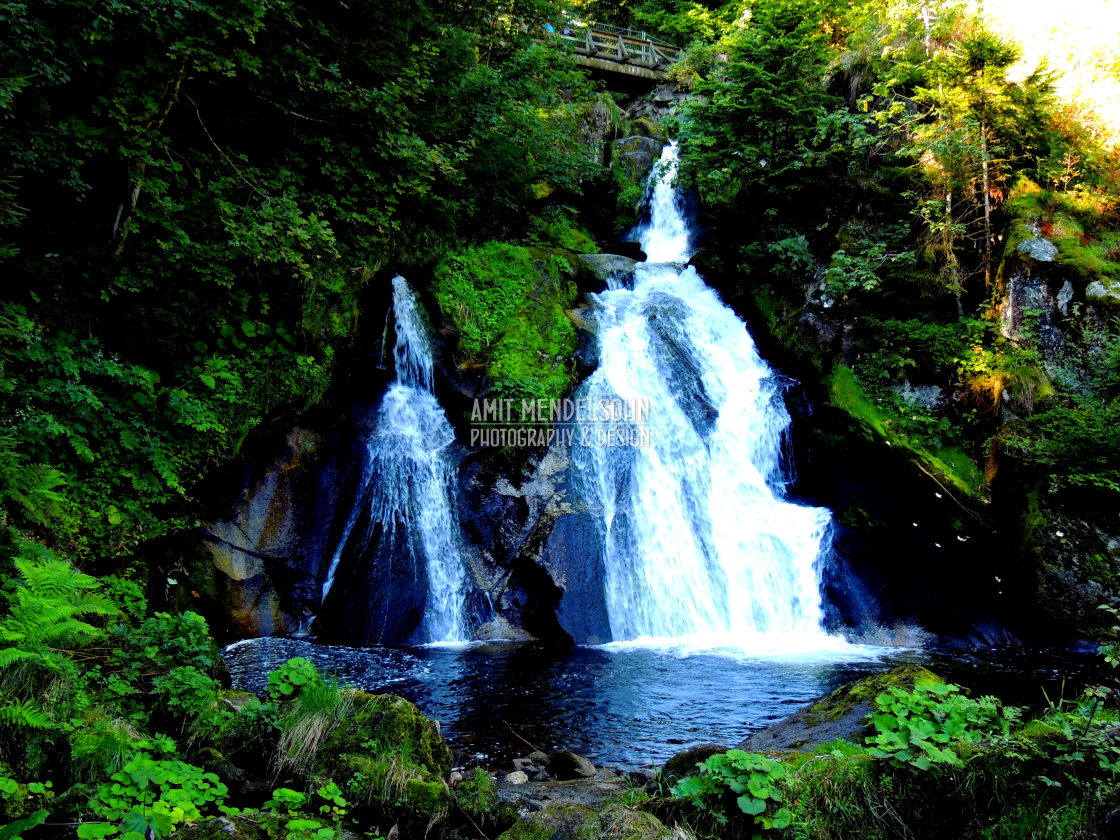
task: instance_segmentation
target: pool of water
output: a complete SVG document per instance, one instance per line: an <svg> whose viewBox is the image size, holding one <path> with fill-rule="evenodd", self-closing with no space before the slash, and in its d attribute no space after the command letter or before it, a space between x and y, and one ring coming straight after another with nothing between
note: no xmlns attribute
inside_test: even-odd
<svg viewBox="0 0 1120 840"><path fill-rule="evenodd" d="M305 656L345 684L370 691L395 693L415 703L425 714L438 720L453 747L489 766L535 749L573 749L600 764L624 767L656 765L687 746L702 743L736 744L746 735L790 714L795 708L848 681L907 662L924 663L948 679L970 686L977 693L994 693L1012 703L1039 703L1044 685L1052 698L1071 696L1092 676L1095 660L1030 652L989 651L943 654L911 649L855 648L848 653L792 655L779 659L636 648L614 649L580 647L564 650L529 644L494 643L455 647L357 648L321 645L298 639L267 638L234 643L224 652L235 686L262 693L269 671L294 656Z"/></svg>

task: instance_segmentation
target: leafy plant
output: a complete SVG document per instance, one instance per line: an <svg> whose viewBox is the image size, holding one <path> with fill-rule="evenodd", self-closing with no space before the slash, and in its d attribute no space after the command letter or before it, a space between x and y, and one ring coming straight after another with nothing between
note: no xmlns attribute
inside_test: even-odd
<svg viewBox="0 0 1120 840"><path fill-rule="evenodd" d="M296 657L290 659L278 668L268 674L268 695L274 699L285 698L293 698L299 695L305 687L321 682L322 678L314 664L308 659L301 657Z"/></svg>
<svg viewBox="0 0 1120 840"><path fill-rule="evenodd" d="M154 759L147 755L138 755L100 786L90 803L93 812L107 822L86 823L79 827L79 837L85 840L108 837L120 832L126 837L134 833L144 836L150 834L158 838L166 836L178 825L198 821L205 812L220 808L228 791L215 774L205 772L199 767L177 760Z"/></svg>
<svg viewBox="0 0 1120 840"><path fill-rule="evenodd" d="M792 813L782 805L784 794L777 784L786 774L782 764L760 755L738 750L731 750L726 753L713 755L698 765L701 773L683 779L671 788L672 795L684 798L718 825L726 825L734 812L751 817L754 824L766 829L779 829L787 827L792 820Z"/></svg>
<svg viewBox="0 0 1120 840"><path fill-rule="evenodd" d="M875 698L875 710L868 718L876 733L867 738L870 756L887 760L896 767L911 766L920 770L927 770L934 764L961 765L958 749L961 745L1007 735L1011 725L1020 715L1016 707L1004 707L995 697L987 696L974 700L961 694L959 686L944 683L918 684L911 692L895 686Z"/></svg>

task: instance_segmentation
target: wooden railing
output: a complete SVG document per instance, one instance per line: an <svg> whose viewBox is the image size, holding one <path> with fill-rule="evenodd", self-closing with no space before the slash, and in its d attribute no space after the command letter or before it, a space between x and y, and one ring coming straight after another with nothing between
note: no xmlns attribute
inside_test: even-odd
<svg viewBox="0 0 1120 840"><path fill-rule="evenodd" d="M578 55L625 65L634 65L656 71L663 71L678 59L683 50L665 43L653 40L646 32L596 23L582 23L574 21L565 24L555 33L562 41L569 43Z"/></svg>

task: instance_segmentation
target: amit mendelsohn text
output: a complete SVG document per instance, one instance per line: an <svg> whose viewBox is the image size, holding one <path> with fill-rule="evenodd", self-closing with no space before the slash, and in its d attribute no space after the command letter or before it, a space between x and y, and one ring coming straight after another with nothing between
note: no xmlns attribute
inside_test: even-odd
<svg viewBox="0 0 1120 840"><path fill-rule="evenodd" d="M532 447L559 444L570 446L578 442L582 446L613 446L644 447L649 445L650 400L646 398L608 398L604 399L542 399L534 400L496 399L474 400L471 415L470 445L475 446L501 446Z"/></svg>

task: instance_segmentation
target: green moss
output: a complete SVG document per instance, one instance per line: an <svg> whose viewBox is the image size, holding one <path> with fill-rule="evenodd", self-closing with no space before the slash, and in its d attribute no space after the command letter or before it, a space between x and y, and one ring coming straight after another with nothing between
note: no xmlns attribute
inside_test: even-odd
<svg viewBox="0 0 1120 840"><path fill-rule="evenodd" d="M892 687L898 687L911 691L916 685L934 684L942 681L940 677L920 665L907 664L893 669L885 673L865 678L843 686L813 704L809 710L809 720L814 724L839 720L861 704L872 704L875 697Z"/></svg>
<svg viewBox="0 0 1120 840"><path fill-rule="evenodd" d="M529 249L500 242L489 242L479 246L451 253L436 268L433 292L442 311L451 321L459 334L459 349L462 354L473 356L480 354L499 338L508 322L523 305L525 295L537 273Z"/></svg>
<svg viewBox="0 0 1120 840"><path fill-rule="evenodd" d="M440 307L459 333L459 354L464 363L483 364L492 393L514 401L559 399L570 389L575 373L573 358L578 346L576 331L566 311L574 304L578 291L571 279L572 265L566 252L491 243L450 256L437 268L434 292Z"/></svg>
<svg viewBox="0 0 1120 840"><path fill-rule="evenodd" d="M1086 193L1043 190L1028 179L1023 178L1017 183L1005 205L1012 215L1025 224L1013 225L1006 249L1009 254L1021 242L1032 234L1026 224L1035 224L1058 248L1056 262L1087 281L1120 279L1120 231L1110 230L1109 214L1113 209L1103 197Z"/></svg>
<svg viewBox="0 0 1120 840"><path fill-rule="evenodd" d="M528 817L519 821L499 836L497 840L552 840L557 837L575 837L577 832L590 820L596 816L596 812L589 807L568 803L548 804L543 810L535 812Z"/></svg>
<svg viewBox="0 0 1120 840"><path fill-rule="evenodd" d="M830 404L846 412L862 428L868 439L881 439L910 453L921 466L969 497L982 498L986 491L986 479L978 464L960 448L955 446L929 446L895 426L894 421L870 399L853 370L845 366L838 366L830 377L829 384Z"/></svg>
<svg viewBox="0 0 1120 840"><path fill-rule="evenodd" d="M440 782L426 781L418 779L411 779L406 782L404 800L410 811L419 816L433 820L441 818L446 814L449 800L447 787Z"/></svg>
<svg viewBox="0 0 1120 840"><path fill-rule="evenodd" d="M553 832L530 819L522 819L500 835L496 840L553 840Z"/></svg>
<svg viewBox="0 0 1120 840"><path fill-rule="evenodd" d="M1102 553L1096 553L1084 559L1082 566L1082 571L1085 577L1100 584L1108 589L1116 589L1118 581L1116 572L1112 563Z"/></svg>

